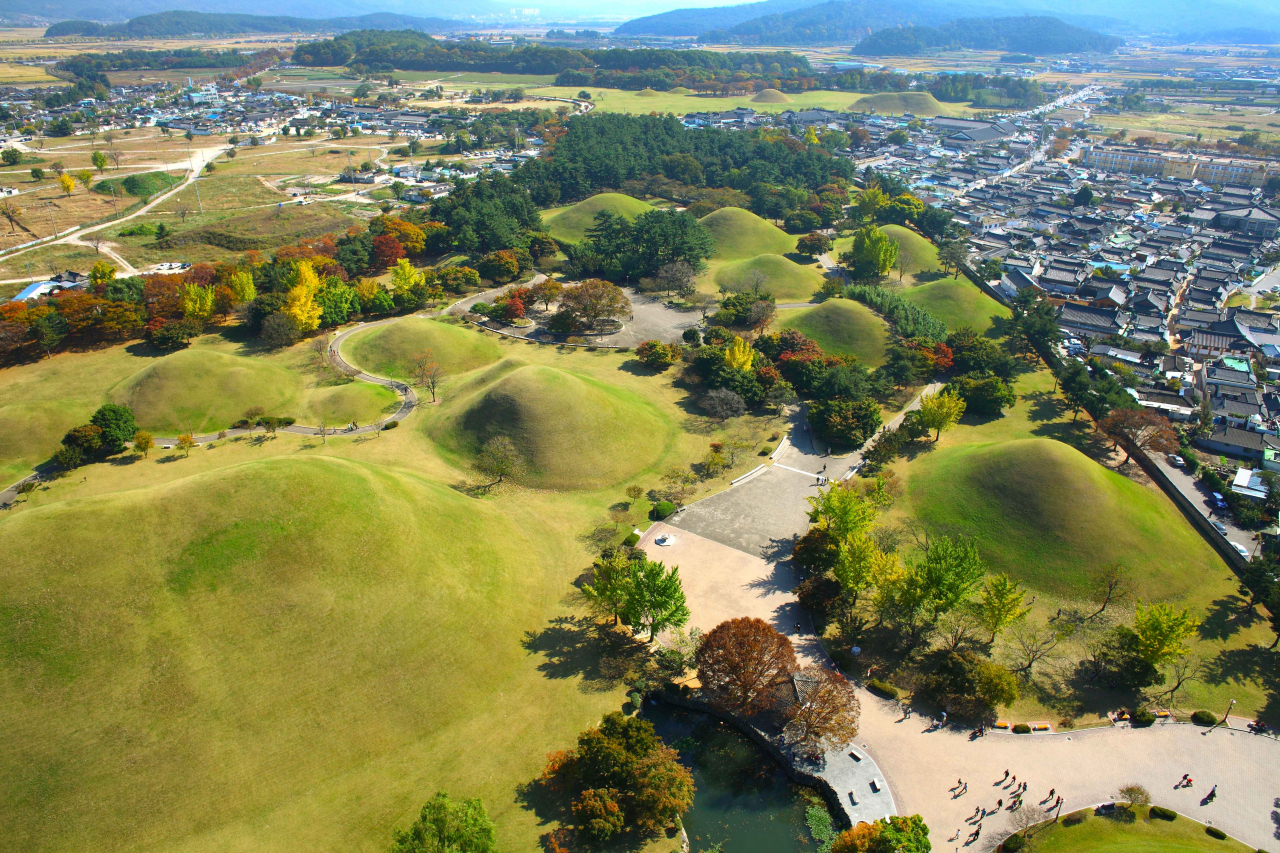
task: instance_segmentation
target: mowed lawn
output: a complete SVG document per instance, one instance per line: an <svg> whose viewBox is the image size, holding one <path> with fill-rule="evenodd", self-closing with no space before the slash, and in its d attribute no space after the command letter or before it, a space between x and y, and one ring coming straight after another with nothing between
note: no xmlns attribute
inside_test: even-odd
<svg viewBox="0 0 1280 853"><path fill-rule="evenodd" d="M440 406L424 406L398 429L375 436L315 438L285 434L214 441L185 455L174 450L92 464L47 485L0 519L0 540L25 544L0 570L0 719L11 747L0 758L0 844L4 849L174 851L381 851L436 790L481 798L497 824L499 849L534 853L549 826L520 802L518 789L538 775L548 752L572 746L578 733L624 702L623 670L603 659L570 598L571 582L590 564L591 542L616 541L644 518L650 504L626 499L625 486L659 487L663 471L701 459L709 442L740 436L752 447L731 471L697 486L691 500L751 468L776 421L749 417L722 424L690 418L677 376L638 369L634 354L534 346L467 329L449 329L472 337L434 339L440 357L462 366L442 384ZM467 456L442 453L431 436L498 425L595 474L595 482L475 492ZM145 359L110 350L45 361L66 369L27 381L78 386L84 418L111 376L131 375ZM466 350L471 342L498 349L501 361L465 370ZM635 431L603 436L590 419L606 409L610 422L625 418ZM220 351L202 340L196 351Z"/></svg>
<svg viewBox="0 0 1280 853"><path fill-rule="evenodd" d="M1067 815L1058 823L1044 825L1032 830L1033 848L1037 853L1252 853L1252 849L1233 839L1217 840L1206 834L1204 825L1182 816L1172 821L1148 817L1146 807L1135 807L1139 817L1133 822L1127 823L1119 819L1094 815L1090 809Z"/></svg>
<svg viewBox="0 0 1280 853"><path fill-rule="evenodd" d="M816 341L828 354L853 355L869 368L877 367L884 363L889 341L887 323L867 307L855 301L842 299L830 299L812 308L786 309L780 310L774 327L779 330L794 329Z"/></svg>
<svg viewBox="0 0 1280 853"><path fill-rule="evenodd" d="M919 306L944 323L951 332L963 327L968 327L979 333L991 333L1001 320L1012 317L1010 309L984 293L974 284L966 279L956 278L943 278L913 286L901 291L903 298Z"/></svg>
<svg viewBox="0 0 1280 853"><path fill-rule="evenodd" d="M1235 697L1240 715L1255 713L1266 704L1266 691L1257 678L1273 658L1262 649L1274 639L1262 619L1235 619L1237 581L1228 567L1157 487L1128 479L1083 453L1099 451L1095 434L1083 415L1075 422L1053 389L1053 377L1043 369L1021 375L1015 383L1018 403L996 419L965 416L960 425L890 466L889 477L895 500L884 521L891 525L912 517L924 522L933 533L973 537L989 571L1006 573L1023 583L1034 600L1031 622L1042 624L1060 607L1091 613L1098 608L1089 595L1089 572L1115 561L1131 570L1138 600L1167 602L1190 609L1205 620L1198 637L1191 642L1192 652L1210 664L1204 681L1191 683L1178 698L1180 708L1217 707ZM1028 690L1010 713L1017 719L1046 719L1055 712ZM1059 653L1063 660L1084 658L1087 636L1067 639ZM1102 700L1122 704L1127 698L1118 695ZM1121 606L1114 618L1125 616Z"/></svg>

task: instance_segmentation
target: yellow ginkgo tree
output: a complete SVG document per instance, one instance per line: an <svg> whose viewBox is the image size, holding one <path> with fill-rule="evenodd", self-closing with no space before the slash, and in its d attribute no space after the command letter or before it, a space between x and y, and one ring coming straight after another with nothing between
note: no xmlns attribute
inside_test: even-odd
<svg viewBox="0 0 1280 853"><path fill-rule="evenodd" d="M743 339L735 336L733 340L725 350L725 362L728 367L738 370L749 371L754 361L754 349Z"/></svg>

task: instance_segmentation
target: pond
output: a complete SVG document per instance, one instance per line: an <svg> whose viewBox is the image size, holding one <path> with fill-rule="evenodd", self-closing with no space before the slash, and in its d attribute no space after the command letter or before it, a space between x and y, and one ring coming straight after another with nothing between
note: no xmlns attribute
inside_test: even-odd
<svg viewBox="0 0 1280 853"><path fill-rule="evenodd" d="M651 700L644 705L643 715L667 744L679 750L681 761L692 773L696 787L694 803L683 819L694 853L722 844L724 853L816 853L818 845L813 840L806 823L805 813L810 804L826 808L819 794L791 781L776 761L731 726L706 715Z"/></svg>

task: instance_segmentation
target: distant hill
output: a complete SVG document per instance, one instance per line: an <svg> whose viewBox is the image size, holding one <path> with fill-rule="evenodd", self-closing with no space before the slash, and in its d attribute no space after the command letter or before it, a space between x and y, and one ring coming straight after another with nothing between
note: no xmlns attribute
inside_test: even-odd
<svg viewBox="0 0 1280 853"><path fill-rule="evenodd" d="M821 0L764 0L760 2L720 7L679 9L626 21L614 30L615 35L696 36L709 30L730 28L746 21L765 16L815 5Z"/></svg>
<svg viewBox="0 0 1280 853"><path fill-rule="evenodd" d="M705 43L722 43L800 45L847 42L856 42L875 30L910 24L937 23L956 17L959 12L955 6L926 2L888 4L866 0L831 0L822 4L784 13L772 14L749 20L726 29L713 29L699 34L699 41Z"/></svg>
<svg viewBox="0 0 1280 853"><path fill-rule="evenodd" d="M240 14L220 14L186 11L169 11L134 18L123 23L109 24L85 20L72 20L57 22L46 29L45 38L74 36L137 38L183 37L197 34L222 35L247 33L340 32L364 29L411 30L438 32L453 30L465 26L462 22L439 18L427 18L383 12L354 17L316 19L287 16L271 16Z"/></svg>
<svg viewBox="0 0 1280 853"><path fill-rule="evenodd" d="M913 55L932 48L963 48L987 50L1016 50L1040 54L1053 54L1091 52L1109 53L1122 43L1121 39L1084 28L1072 26L1056 18L1023 16L1002 18L968 18L955 20L934 27L912 26L882 29L865 38L854 47L854 53L867 56Z"/></svg>

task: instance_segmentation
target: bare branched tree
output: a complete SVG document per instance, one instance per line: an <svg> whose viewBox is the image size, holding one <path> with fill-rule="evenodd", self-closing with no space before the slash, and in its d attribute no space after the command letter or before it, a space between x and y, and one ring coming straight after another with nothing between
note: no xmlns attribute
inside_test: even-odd
<svg viewBox="0 0 1280 853"><path fill-rule="evenodd" d="M1133 596L1133 583L1130 571L1119 561L1103 565L1090 573L1090 582L1092 597L1100 603L1099 609L1088 617L1088 621L1092 621L1103 614L1107 607L1113 604L1120 604Z"/></svg>
<svg viewBox="0 0 1280 853"><path fill-rule="evenodd" d="M433 404L437 401L437 388L445 376L444 369L435 358L432 350L425 350L416 356L413 365L413 374L414 384L430 393Z"/></svg>
<svg viewBox="0 0 1280 853"><path fill-rule="evenodd" d="M1010 655L1015 666L1010 667L1011 671L1028 679L1033 678L1036 665L1048 659L1063 640L1072 633L1069 628L1056 630L1047 626L1037 627L1023 622L1014 628L1010 637Z"/></svg>

